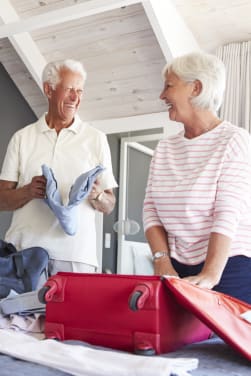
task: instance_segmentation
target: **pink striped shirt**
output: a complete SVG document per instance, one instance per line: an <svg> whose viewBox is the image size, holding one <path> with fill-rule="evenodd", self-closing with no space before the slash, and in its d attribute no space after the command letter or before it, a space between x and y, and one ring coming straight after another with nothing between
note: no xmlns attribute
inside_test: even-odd
<svg viewBox="0 0 251 376"><path fill-rule="evenodd" d="M251 258L251 153L250 136L247 131L225 121L211 131L192 139L184 138L184 131L160 141L156 149L151 162L143 211L143 219L145 231L153 226L163 226L168 234L168 240L171 256L184 264L197 264L205 260L210 233L215 232L223 234L232 239L231 251L230 255L245 255Z"/></svg>

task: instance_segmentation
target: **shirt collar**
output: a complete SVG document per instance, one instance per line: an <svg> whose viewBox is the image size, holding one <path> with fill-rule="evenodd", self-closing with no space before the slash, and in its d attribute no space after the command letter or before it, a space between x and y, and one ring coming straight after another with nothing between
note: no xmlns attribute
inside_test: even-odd
<svg viewBox="0 0 251 376"><path fill-rule="evenodd" d="M76 134L79 132L81 126L85 125L82 123L80 117L76 114L75 113L74 122L67 128L63 128L66 130L72 132ZM48 126L45 119L46 113L38 120L38 128L41 133L50 132L50 131L54 131L54 129L48 127Z"/></svg>

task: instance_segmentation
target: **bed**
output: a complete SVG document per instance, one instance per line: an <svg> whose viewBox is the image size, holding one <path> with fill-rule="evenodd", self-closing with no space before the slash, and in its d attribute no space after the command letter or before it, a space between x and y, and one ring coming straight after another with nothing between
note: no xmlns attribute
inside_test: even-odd
<svg viewBox="0 0 251 376"><path fill-rule="evenodd" d="M179 358L198 359L199 361L198 367L188 373L189 375L200 376L222 376L227 374L229 376L247 376L251 374L251 369L250 362L235 352L219 338L214 338L203 342L187 346L178 351L161 356L163 358ZM43 376L65 376L73 373L64 372L60 370L31 362L21 360L4 354L0 354L1 376L32 376L36 375ZM84 376L104 376L104 369L99 374L96 369L96 373L90 372L91 373L85 372L78 374ZM78 342L70 341L71 345L80 345L84 347L89 347L90 345ZM137 375L130 368L126 374L126 367L124 375ZM153 376L157 376L160 374L154 371ZM105 375L111 375L116 374L107 372ZM185 373L180 373L180 375L185 375Z"/></svg>
<svg viewBox="0 0 251 376"><path fill-rule="evenodd" d="M78 341L66 341L61 344L65 347L59 351L65 354L64 358L72 364L77 363L77 359L83 358L89 361L93 358L93 362L89 371L85 367L85 362L77 368L73 372L54 364L49 358L54 351L50 349L48 357L42 350L40 359L29 357L32 352L38 353L41 350L36 351L36 347L31 343L25 343L26 339L19 338L18 333L12 332L11 342L9 344L9 350L5 342L8 344L8 335L0 328L0 376L31 376L35 375L44 376L63 376L68 375L91 376L109 376L113 375L118 376L131 376L135 375L140 376L156 376L161 375L166 376L170 375L183 376L189 375L200 376L226 376L247 376L251 374L251 363L226 344L217 336L209 340L184 347L178 351L162 355L157 357L141 357L142 361L136 365L131 362L138 358L134 355L124 353L109 349L98 348L89 344ZM125 245L127 254L126 274L144 274L149 275L153 274L151 258L151 253L146 243L127 242ZM159 360L167 362L170 358L173 362L173 368L169 369L164 372L164 368L158 369L159 364L154 362ZM22 356L16 355L14 348L19 339L22 353L24 348L26 350ZM179 360L183 362L183 368L176 367ZM81 353L80 350L87 351L91 350L95 353ZM118 354L121 354L126 358L118 359ZM49 366L45 364L45 360L49 360ZM54 341L55 345L59 346L58 341ZM143 364L146 358L148 363Z"/></svg>

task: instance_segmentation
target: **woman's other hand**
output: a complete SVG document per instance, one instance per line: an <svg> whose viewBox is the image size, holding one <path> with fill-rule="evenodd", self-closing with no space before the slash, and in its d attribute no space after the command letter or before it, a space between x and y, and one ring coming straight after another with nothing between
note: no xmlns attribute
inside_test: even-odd
<svg viewBox="0 0 251 376"><path fill-rule="evenodd" d="M199 273L198 275L186 277L182 279L188 281L193 284L203 288L211 289L216 286L219 282L219 278L216 277L216 276L204 273Z"/></svg>
<svg viewBox="0 0 251 376"><path fill-rule="evenodd" d="M194 276L185 277L184 279L190 282L195 285L205 288L211 289L219 283L224 269L228 259L230 248L231 243L231 239L228 237L219 233L212 232L210 236L207 255L204 265L200 273Z"/></svg>

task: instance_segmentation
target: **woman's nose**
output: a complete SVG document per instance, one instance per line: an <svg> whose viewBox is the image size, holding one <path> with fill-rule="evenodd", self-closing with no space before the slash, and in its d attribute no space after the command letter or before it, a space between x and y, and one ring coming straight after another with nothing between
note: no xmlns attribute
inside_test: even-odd
<svg viewBox="0 0 251 376"><path fill-rule="evenodd" d="M165 98L164 92L165 94L164 90L162 90L159 97L161 100L164 100Z"/></svg>

